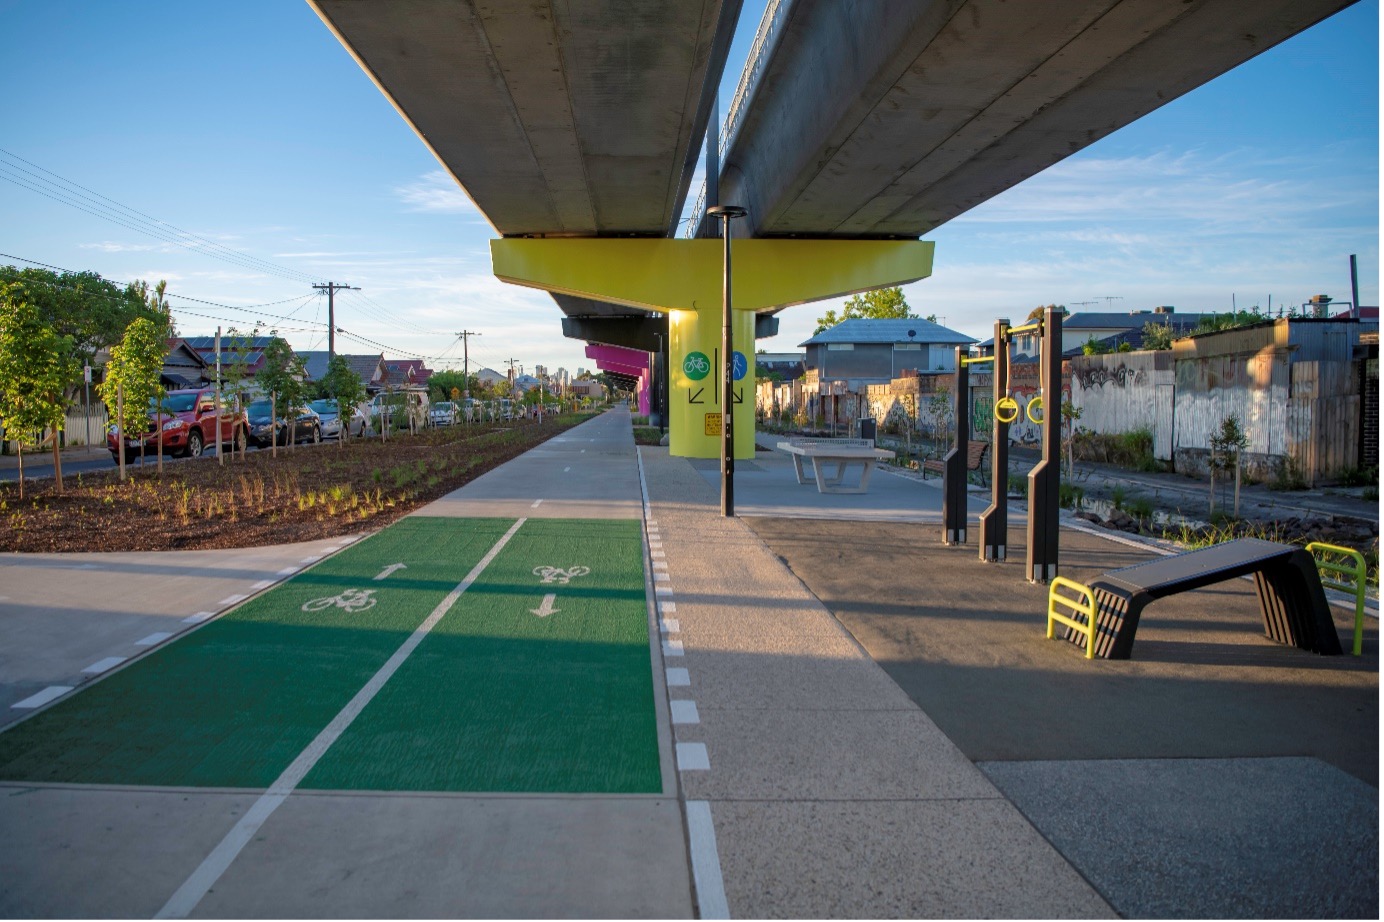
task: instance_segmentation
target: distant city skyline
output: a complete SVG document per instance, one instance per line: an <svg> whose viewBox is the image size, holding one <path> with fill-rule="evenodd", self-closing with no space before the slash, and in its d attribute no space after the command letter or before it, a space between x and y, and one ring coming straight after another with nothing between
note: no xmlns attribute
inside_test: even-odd
<svg viewBox="0 0 1384 922"><path fill-rule="evenodd" d="M337 293L338 351L424 358L437 369L462 366L461 329L476 331L467 346L472 367L583 367L585 343L561 337L559 308L541 292L503 285L490 274L487 222L306 4L253 0L214 5L158 0L117 4L78 0L0 0L0 75L9 91L0 102L7 130L0 134L0 261L94 271L117 282L167 279L179 327L190 336L229 326L278 328L298 350L326 349L326 299L310 285L330 281L359 287ZM1134 311L1168 303L1184 313L1299 304L1320 293L1349 300L1348 256L1359 255L1361 303L1378 305L1378 2L1364 1L926 235L937 244L934 276L904 289L914 311L983 340L997 316L1022 316L1039 304L1064 303L1070 309ZM795 351L833 301L783 310L780 335L754 344L770 352ZM721 88L724 113L764 3L747 1Z"/></svg>

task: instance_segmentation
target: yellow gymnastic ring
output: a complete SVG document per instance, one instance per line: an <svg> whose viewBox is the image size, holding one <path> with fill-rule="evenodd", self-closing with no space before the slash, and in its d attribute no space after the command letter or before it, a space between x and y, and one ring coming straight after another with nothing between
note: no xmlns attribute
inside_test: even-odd
<svg viewBox="0 0 1384 922"><path fill-rule="evenodd" d="M1011 397L1005 397L996 402L993 412L996 420L1004 424L1008 424L1013 422L1018 418L1020 411L1018 403Z"/></svg>
<svg viewBox="0 0 1384 922"><path fill-rule="evenodd" d="M1045 421L1045 411L1042 418L1035 417L1034 412L1035 406L1041 410L1045 410L1042 396L1036 396L1027 403L1026 414L1029 420L1035 424L1042 425Z"/></svg>

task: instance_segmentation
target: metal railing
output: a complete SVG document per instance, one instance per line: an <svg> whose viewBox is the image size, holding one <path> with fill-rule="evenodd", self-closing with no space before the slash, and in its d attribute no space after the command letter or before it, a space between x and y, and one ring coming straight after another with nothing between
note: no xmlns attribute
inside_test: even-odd
<svg viewBox="0 0 1384 922"><path fill-rule="evenodd" d="M1055 638L1055 625L1061 624L1085 636L1085 657L1092 660L1095 655L1097 609L1093 592L1087 586L1057 575L1050 583L1046 633L1046 638L1050 640ZM1078 598L1074 599L1059 593L1060 588L1078 593ZM1060 608L1070 609L1072 615L1065 614Z"/></svg>
<svg viewBox="0 0 1384 922"><path fill-rule="evenodd" d="M758 27L736 90L718 137L718 154L723 159L738 129L745 106L757 87L768 52L773 47L791 0L769 0ZM704 218L706 203L706 184L705 179L688 219L684 223L684 237L694 237Z"/></svg>
<svg viewBox="0 0 1384 922"><path fill-rule="evenodd" d="M1367 577L1367 568L1363 555L1353 549L1320 542L1311 542L1305 548L1314 557L1322 586L1349 593L1354 596L1355 610L1354 634L1352 653L1358 657L1362 652L1363 631Z"/></svg>

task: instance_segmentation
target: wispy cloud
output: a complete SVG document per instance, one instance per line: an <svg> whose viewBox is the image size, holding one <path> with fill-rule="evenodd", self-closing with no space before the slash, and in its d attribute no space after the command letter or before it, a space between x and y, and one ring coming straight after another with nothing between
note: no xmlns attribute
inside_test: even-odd
<svg viewBox="0 0 1384 922"><path fill-rule="evenodd" d="M466 214L479 215L479 210L451 176L442 170L435 170L425 174L415 182L396 187L394 192L410 211L420 212Z"/></svg>

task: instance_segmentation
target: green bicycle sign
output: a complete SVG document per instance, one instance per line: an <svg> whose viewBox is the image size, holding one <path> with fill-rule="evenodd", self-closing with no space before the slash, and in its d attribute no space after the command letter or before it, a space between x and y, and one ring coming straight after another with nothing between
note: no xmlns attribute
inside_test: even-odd
<svg viewBox="0 0 1384 922"><path fill-rule="evenodd" d="M697 351L693 351L685 356L682 366L684 374L693 381L699 381L707 377L711 369L711 362L705 354Z"/></svg>

